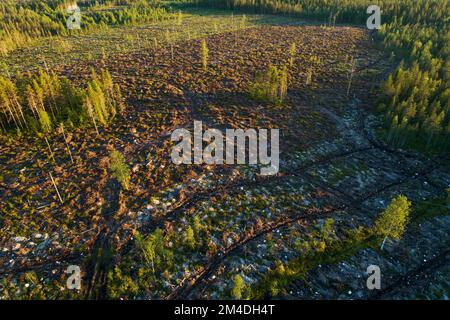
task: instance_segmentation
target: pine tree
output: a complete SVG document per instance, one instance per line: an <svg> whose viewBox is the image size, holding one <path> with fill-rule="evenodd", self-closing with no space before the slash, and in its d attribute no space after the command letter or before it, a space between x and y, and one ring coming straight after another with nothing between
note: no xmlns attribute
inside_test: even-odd
<svg viewBox="0 0 450 320"><path fill-rule="evenodd" d="M123 155L118 151L117 150L113 150L110 155L111 162L109 167L111 172L111 177L116 179L122 186L125 190L129 190L130 178L130 171L126 163L125 164L125 159Z"/></svg>
<svg viewBox="0 0 450 320"><path fill-rule="evenodd" d="M98 126L97 128L96 118L94 112L93 106L88 96L87 95L84 99L84 101L83 106L87 113L91 119L94 125L94 126L98 136L99 135Z"/></svg>
<svg viewBox="0 0 450 320"><path fill-rule="evenodd" d="M187 245L190 249L195 249L196 245L196 239L195 241L194 231L191 226L189 226L186 231L185 237L185 241Z"/></svg>
<svg viewBox="0 0 450 320"><path fill-rule="evenodd" d="M38 112L39 121L41 128L42 131L47 133L52 131L52 122L49 115L48 114L44 109L40 109Z"/></svg>
<svg viewBox="0 0 450 320"><path fill-rule="evenodd" d="M290 47L290 51L289 51L290 53L289 64L291 68L294 66L296 51L296 46L295 42L292 42L291 46Z"/></svg>
<svg viewBox="0 0 450 320"><path fill-rule="evenodd" d="M208 59L209 51L206 42L207 41L203 38L201 42L201 63L204 70L206 71L208 67Z"/></svg>
<svg viewBox="0 0 450 320"><path fill-rule="evenodd" d="M164 243L164 237L163 232L159 227L156 230L145 238L141 236L138 232L135 232L136 246L139 251L144 259L147 265L151 267L153 274L156 275L157 270L168 269L173 268L173 252L170 250L165 248Z"/></svg>
<svg viewBox="0 0 450 320"><path fill-rule="evenodd" d="M234 276L233 287L231 291L231 294L234 299L242 299L243 295L243 292L245 288L245 284L243 278L238 274Z"/></svg>

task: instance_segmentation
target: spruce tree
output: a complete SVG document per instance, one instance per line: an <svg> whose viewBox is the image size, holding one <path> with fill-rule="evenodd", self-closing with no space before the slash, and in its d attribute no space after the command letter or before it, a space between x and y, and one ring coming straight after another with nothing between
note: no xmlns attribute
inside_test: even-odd
<svg viewBox="0 0 450 320"><path fill-rule="evenodd" d="M209 51L207 45L206 40L203 38L201 42L201 63L204 70L206 71L208 67L208 61Z"/></svg>

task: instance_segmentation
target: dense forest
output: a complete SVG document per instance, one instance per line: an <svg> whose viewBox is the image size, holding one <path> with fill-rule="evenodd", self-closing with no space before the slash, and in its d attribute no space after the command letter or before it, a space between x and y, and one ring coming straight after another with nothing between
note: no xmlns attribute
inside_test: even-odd
<svg viewBox="0 0 450 320"><path fill-rule="evenodd" d="M390 143L401 147L407 145L424 149L448 150L450 146L450 91L449 86L450 64L449 58L450 50L450 6L448 1L439 0L371 1L363 0L198 0L197 5L231 9L244 12L286 14L325 22L330 25L337 23L348 23L365 24L368 15L365 11L370 4L380 5L382 26L377 35L388 52L394 57L399 66L382 85L382 95L379 110L384 113L386 122L386 137Z"/></svg>

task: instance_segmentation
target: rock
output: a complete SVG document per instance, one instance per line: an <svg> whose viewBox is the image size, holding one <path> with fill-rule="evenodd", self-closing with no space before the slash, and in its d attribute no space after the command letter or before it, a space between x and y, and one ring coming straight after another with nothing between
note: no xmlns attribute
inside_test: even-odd
<svg viewBox="0 0 450 320"><path fill-rule="evenodd" d="M44 236L42 234L38 233L34 233L33 236L34 239L36 240L43 239Z"/></svg>
<svg viewBox="0 0 450 320"><path fill-rule="evenodd" d="M26 241L27 239L26 237L18 236L19 237L14 237L13 240L14 241L19 243L22 242Z"/></svg>

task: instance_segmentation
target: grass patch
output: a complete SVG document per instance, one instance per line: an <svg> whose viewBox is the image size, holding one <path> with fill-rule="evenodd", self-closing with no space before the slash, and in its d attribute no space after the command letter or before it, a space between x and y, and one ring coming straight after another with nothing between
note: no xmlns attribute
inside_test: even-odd
<svg viewBox="0 0 450 320"><path fill-rule="evenodd" d="M252 288L252 299L261 299L285 294L285 289L294 281L301 280L305 280L308 272L319 265L332 264L336 263L350 257L362 249L373 246L377 246L380 241L379 237L374 236L370 229L359 228L353 231L349 231L346 239L342 240L335 238L328 241L315 243L314 240L306 245L319 244L311 253L289 261L286 263L277 262L275 269L269 271L266 275L256 286Z"/></svg>

